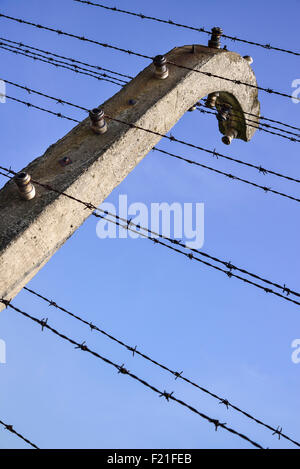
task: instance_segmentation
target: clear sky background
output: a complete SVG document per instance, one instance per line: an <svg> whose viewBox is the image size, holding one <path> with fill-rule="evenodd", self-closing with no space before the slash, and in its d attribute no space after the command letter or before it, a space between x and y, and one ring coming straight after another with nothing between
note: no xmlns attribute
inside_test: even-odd
<svg viewBox="0 0 300 469"><path fill-rule="evenodd" d="M300 367L291 362L291 342L300 336L299 307L221 274L145 240L99 240L96 235L96 219L91 217L30 283L31 287L176 370L274 426L281 425L287 434L299 440L299 401ZM9 309L0 313L0 337L7 343L7 365L0 365L0 419L10 424L42 448L249 448L248 444L222 430L215 432L214 427L175 403L160 399L154 393L91 356L83 353ZM129 202L205 202L205 251L299 291L299 206L293 202L156 153L152 151L107 199L117 204L118 194L127 194ZM0 0L1 12L153 56L185 44L207 44L207 35L78 4L71 0L27 1ZM290 49L298 49L299 1L227 1L118 1L117 6L199 27L221 26L227 34ZM13 302L38 318L49 317L49 323L79 342L86 341L89 346L162 389L166 389L211 416L246 434L266 447L287 448L292 446L200 392L127 351L23 291ZM177 137L299 178L299 145L259 131L249 143L236 141L229 147L224 146L214 117L194 112L184 116L171 132ZM72 123L9 101L0 105L1 164L19 170L72 129ZM0 50L1 77L90 108L100 104L119 90L117 86L85 77ZM1 36L135 76L149 61L1 19ZM291 82L299 76L298 57L225 40L229 50L254 57L253 66L259 85L292 94ZM297 184L271 177L171 142L160 142L162 148L299 197ZM297 126L300 107L288 99L259 92L262 114ZM84 118L85 114L7 86L9 94L79 119ZM24 448L25 444L7 431L0 429L0 448Z"/></svg>

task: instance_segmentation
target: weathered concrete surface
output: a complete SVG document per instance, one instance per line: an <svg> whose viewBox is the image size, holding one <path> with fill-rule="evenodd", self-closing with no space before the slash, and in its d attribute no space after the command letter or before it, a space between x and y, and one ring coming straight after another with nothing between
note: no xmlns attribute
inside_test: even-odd
<svg viewBox="0 0 300 469"><path fill-rule="evenodd" d="M31 174L31 178L98 206L112 191L134 168L160 139L158 136L113 121L109 121L109 131L103 135L95 135L91 130L87 118L62 139L48 149L45 154L32 162L25 170ZM83 206L61 195L36 187L37 195L35 199L26 201L20 199L15 185L11 180L0 192L0 297L10 299L14 297L86 219L91 214ZM111 116L163 134L167 133L194 103L211 92L222 91L223 95L230 98L244 120L244 112L251 112L259 116L259 106L256 89L232 83L218 78L210 77L171 65L169 79L159 80L153 77L153 65L151 64L118 93L102 105L105 113ZM196 46L195 53L191 53L191 45L173 49L166 58L176 63L256 85L256 81L253 71L246 61L236 53ZM239 129L239 137L247 141L252 137L255 128L247 126L243 120ZM62 168L57 161L68 155L74 163ZM130 99L136 100L134 107L128 103Z"/></svg>

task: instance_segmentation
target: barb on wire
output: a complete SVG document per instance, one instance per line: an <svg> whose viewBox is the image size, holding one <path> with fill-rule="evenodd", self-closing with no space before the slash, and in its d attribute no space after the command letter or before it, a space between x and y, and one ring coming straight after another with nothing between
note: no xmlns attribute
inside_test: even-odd
<svg viewBox="0 0 300 469"><path fill-rule="evenodd" d="M18 46L18 48L22 48L31 49L32 51L36 51L46 55L49 56L57 57L57 58L69 61L73 64L77 64L84 65L84 66L96 69L98 71L102 70L103 71L111 73L121 77L124 78L132 79L133 77L129 75L128 75L105 68L101 66L97 65L90 64L71 57L68 57L57 54L53 52L37 48L29 45L22 42L18 42L10 40L6 38L0 37L0 41L4 41L10 44L12 44Z"/></svg>
<svg viewBox="0 0 300 469"><path fill-rule="evenodd" d="M25 442L33 448L35 449L39 449L36 445L19 433L12 427L14 426L4 423L1 419L0 421L0 425L1 425L7 430L11 433L15 435L19 438Z"/></svg>
<svg viewBox="0 0 300 469"><path fill-rule="evenodd" d="M163 392L148 382L124 368L124 365L119 365L108 358L103 356L89 348L85 343L79 343L73 339L53 328L48 323L43 326L55 335L75 346L75 348L90 354L116 369L120 374L129 376L136 381L140 383L160 396L163 395L166 397L166 391ZM211 418L202 412L201 412L194 407L188 404L184 401L174 396L173 393L167 393L168 400L171 400L193 412L203 419L215 425L215 422L218 422L218 426L228 432L237 436L251 444L258 449L264 449L261 445L251 439L247 436L216 420ZM25 317L40 325L41 325L41 320L32 316L28 313L13 305L9 301L8 307ZM3 304L3 299L0 300Z"/></svg>
<svg viewBox="0 0 300 469"><path fill-rule="evenodd" d="M155 150L186 162L209 170L211 171L225 176L232 180L236 180L256 188L262 189L266 193L271 193L300 203L300 199L295 197L273 189L269 187L260 185L250 181L216 169L169 152L154 148ZM205 151L209 153L213 153L214 156L218 156L259 169L259 171L265 174L269 172L273 174L279 175L279 173L272 172L262 168L263 167L257 167L251 164L243 162L227 156L211 151L184 141L176 139L175 137L171 137L131 124L121 121L110 116L105 116L110 119L144 131L150 132L173 141ZM67 119L74 122L80 123L80 121L76 119L68 117L60 113L54 112L33 104L7 95L7 98L38 110L49 113L57 117ZM12 82L7 82L25 90L45 97L49 99L54 100L58 103L66 104L88 112L88 109L81 107L60 99L52 97L43 93L32 90L30 88L19 85ZM281 175L281 177L295 181L300 182L292 178Z"/></svg>
<svg viewBox="0 0 300 469"><path fill-rule="evenodd" d="M100 81L104 81L112 83L119 86L123 86L125 85L118 82L108 78L105 78L101 76L96 74L96 72L92 72L79 70L70 64L64 65L55 61L51 60L46 57L43 59L35 55L30 54L23 52L20 50L9 48L12 46L6 47L0 45L0 49L8 51L18 55L21 55L34 60L34 61L38 61L49 64L57 68L61 68L69 70L75 73L91 77L96 79Z"/></svg>
<svg viewBox="0 0 300 469"><path fill-rule="evenodd" d="M121 52L138 57L147 59L151 60L154 58L144 54L138 52L122 48L108 43L104 43L91 39L81 36L66 32L59 29L55 29L50 27L45 26L18 18L13 17L0 13L0 17L23 24L29 25L37 28L56 33L63 36L75 38L79 40L83 41ZM209 77L213 77L227 81L228 81L237 85L246 86L262 91L267 93L289 98L290 99L295 99L300 101L300 98L289 95L288 94L276 91L270 88L266 88L238 80L227 77L220 76L213 73L195 69L167 60L167 63L174 66L199 73Z"/></svg>
<svg viewBox="0 0 300 469"><path fill-rule="evenodd" d="M155 365L175 376L175 379L180 379L190 384L205 393L216 399L227 407L227 409L231 408L236 411L242 414L251 420L273 432L276 433L279 427L276 428L269 425L254 417L249 413L232 404L226 399L222 398L214 393L190 380L190 379L183 376L183 371L179 372L172 370L168 367L160 362L157 361L137 349L137 346L134 347L130 346L97 326L91 323L61 306L39 293L27 287L23 287L26 291L48 303L50 307L53 306L63 312L89 327L90 327L92 331L95 330L133 353L133 357L136 354ZM300 448L300 443L292 439L281 432L281 437L293 443Z"/></svg>
<svg viewBox="0 0 300 469"><path fill-rule="evenodd" d="M121 9L89 1L90 0L73 0L79 3L99 7L104 9L129 15L158 22L199 32L205 33L211 36L211 31L207 30L203 27L199 28L188 25L182 24L175 22L170 19L168 20L151 16L148 16L144 14ZM244 39L223 34L222 37L229 39L234 42L238 41L244 43L260 47L269 50L274 50L298 56L300 55L300 53L294 51L272 46L268 43L269 44L262 44L257 42L246 40Z"/></svg>

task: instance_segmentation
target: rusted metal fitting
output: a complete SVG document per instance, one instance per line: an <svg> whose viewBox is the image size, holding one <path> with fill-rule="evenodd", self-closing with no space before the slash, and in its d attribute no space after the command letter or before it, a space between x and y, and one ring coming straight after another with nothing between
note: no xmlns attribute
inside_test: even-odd
<svg viewBox="0 0 300 469"><path fill-rule="evenodd" d="M206 107L211 108L215 108L217 99L219 95L219 93L217 92L213 93L210 93L207 98L205 104Z"/></svg>
<svg viewBox="0 0 300 469"><path fill-rule="evenodd" d="M223 31L222 29L218 27L214 27L213 29L212 27L211 37L208 43L208 47L220 49L221 47L220 39L223 33Z"/></svg>
<svg viewBox="0 0 300 469"><path fill-rule="evenodd" d="M250 66L253 62L253 58L250 56L244 56L243 58L247 61Z"/></svg>
<svg viewBox="0 0 300 469"><path fill-rule="evenodd" d="M153 59L153 63L155 67L155 77L159 79L166 79L169 75L169 73L167 65L167 61L164 55L158 55Z"/></svg>
<svg viewBox="0 0 300 469"><path fill-rule="evenodd" d="M34 198L36 194L36 191L34 186L31 182L31 177L28 173L24 172L21 172L16 175L15 179L15 183L17 184L20 195L24 200L30 200Z"/></svg>
<svg viewBox="0 0 300 469"><path fill-rule="evenodd" d="M101 109L95 108L89 112L89 116L91 121L91 127L93 131L97 134L103 134L107 132L107 124L104 117L104 111Z"/></svg>
<svg viewBox="0 0 300 469"><path fill-rule="evenodd" d="M217 119L222 122L227 121L230 116L232 108L233 107L229 104L224 103L224 104L221 105L219 111L218 109Z"/></svg>
<svg viewBox="0 0 300 469"><path fill-rule="evenodd" d="M238 132L237 130L233 128L229 128L226 132L226 136L225 134L222 138L222 142L227 145L230 145L233 139L238 137Z"/></svg>

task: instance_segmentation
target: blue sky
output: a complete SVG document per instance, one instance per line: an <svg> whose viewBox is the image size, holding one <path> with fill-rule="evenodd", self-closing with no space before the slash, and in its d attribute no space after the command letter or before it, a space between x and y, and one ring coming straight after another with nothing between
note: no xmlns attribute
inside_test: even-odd
<svg viewBox="0 0 300 469"><path fill-rule="evenodd" d="M146 240L99 240L96 235L96 221L92 216L30 283L31 287L169 366L234 403L275 427L281 425L286 433L298 439L300 367L291 362L291 342L300 336L299 308L173 253ZM79 351L10 310L0 313L0 337L7 343L7 365L0 365L0 419L10 424L42 448L249 448L245 442L221 430L216 433L212 426L174 403L162 400L139 384L92 357ZM296 203L151 152L107 200L116 203L120 194L127 194L129 202L205 202L205 251L295 289L299 289L299 209ZM153 56L185 44L208 44L206 35L82 5L69 0L47 2L0 0L1 12ZM183 2L153 0L149 2L118 0L117 6L201 27L221 26L225 33L289 49L297 48L299 1L290 1L288 6L279 1L242 3L237 1ZM49 317L49 323L76 340L87 342L89 346L162 389L171 391L207 414L224 422L267 447L288 449L290 445L196 390L125 350L23 291L13 302L38 318ZM175 136L292 176L299 176L299 144L260 132L248 143L237 141L229 147L224 147L214 118L195 112L186 114L172 131ZM20 169L73 128L71 123L9 101L1 106L1 164ZM1 50L1 77L90 108L100 104L118 91L118 87L14 55ZM1 36L128 74L134 75L147 66L148 61L1 19ZM230 50L254 57L253 66L259 85L292 94L292 80L299 78L298 57L223 40ZM224 160L212 160L208 155L173 143L161 142L160 147L299 197L297 184L262 175ZM300 104L260 92L262 114L297 126ZM81 119L84 114L30 95L32 103ZM0 429L0 448L22 448L27 446L8 432ZM27 100L26 93L8 86L8 94Z"/></svg>

